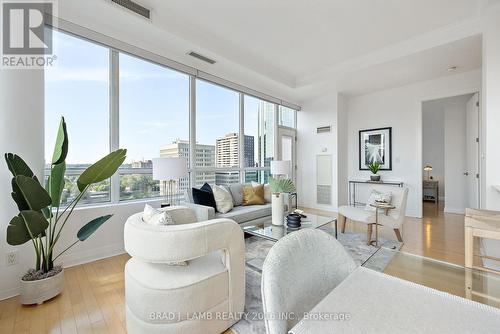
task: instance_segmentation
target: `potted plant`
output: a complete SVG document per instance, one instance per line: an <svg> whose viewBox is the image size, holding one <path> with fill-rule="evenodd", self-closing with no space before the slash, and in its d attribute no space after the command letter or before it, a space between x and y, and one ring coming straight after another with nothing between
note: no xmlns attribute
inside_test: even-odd
<svg viewBox="0 0 500 334"><path fill-rule="evenodd" d="M381 165L378 161L374 161L369 164L368 167L372 174L370 177L371 181L380 181L380 175L377 174L380 169Z"/></svg>
<svg viewBox="0 0 500 334"><path fill-rule="evenodd" d="M280 226L284 225L284 193L291 193L296 191L295 185L292 180L288 179L276 179L271 177L269 180L269 184L272 195L272 224Z"/></svg>
<svg viewBox="0 0 500 334"><path fill-rule="evenodd" d="M86 193L91 185L98 183L111 177L123 162L126 156L126 150L120 149L109 154L86 169L79 177L77 181L77 186L80 192L66 207L62 207L61 200L65 182L64 178L66 167L65 161L68 151L68 137L64 118L62 118L59 126L53 155L50 165L50 173L44 188L34 173L21 157L12 153L5 153L5 160L9 170L13 174L12 185L12 197L19 210L19 214L12 218L7 228L7 242L11 245L20 245L31 241L35 251L35 266L26 273L21 279L21 304L39 304L58 295L62 291L64 280L64 273L62 266L54 264L63 254L77 243L85 240L113 215L107 215L96 218L85 224L77 233L75 241L62 250L55 249L63 229L69 220L75 207Z"/></svg>

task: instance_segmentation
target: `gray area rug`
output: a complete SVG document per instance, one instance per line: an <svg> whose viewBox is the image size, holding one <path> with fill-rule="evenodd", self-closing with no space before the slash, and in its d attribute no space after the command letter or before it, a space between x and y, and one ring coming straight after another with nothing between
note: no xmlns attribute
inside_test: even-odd
<svg viewBox="0 0 500 334"><path fill-rule="evenodd" d="M265 333L265 328L264 321L258 316L262 314L261 283L261 272L264 261L270 249L275 242L254 236L245 240L246 246L246 295L245 310L246 316L230 328L238 334L248 334ZM338 233L338 239L357 264L361 265L371 257L379 248L370 245L366 245L366 234L354 233ZM370 262L370 268L376 270L383 271L393 256L387 256L377 256L377 262ZM394 249L401 249L402 243L395 241L379 239L379 243L383 247ZM330 234L334 235L334 229L328 227L320 228Z"/></svg>

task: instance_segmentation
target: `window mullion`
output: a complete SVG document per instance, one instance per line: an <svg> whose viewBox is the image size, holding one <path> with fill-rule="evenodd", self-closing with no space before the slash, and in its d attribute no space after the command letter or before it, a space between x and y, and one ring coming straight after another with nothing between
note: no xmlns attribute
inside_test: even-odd
<svg viewBox="0 0 500 334"><path fill-rule="evenodd" d="M190 177L190 187L195 187L196 183L196 80L195 76L190 76L189 79L189 169L191 170Z"/></svg>
<svg viewBox="0 0 500 334"><path fill-rule="evenodd" d="M109 60L109 80L110 126L110 150L113 151L119 149L119 52L110 49ZM120 198L120 177L118 172L111 177L110 184L110 195L112 203L118 203Z"/></svg>
<svg viewBox="0 0 500 334"><path fill-rule="evenodd" d="M245 166L245 142L244 119L244 94L239 92L239 134L238 138L239 142L239 167L240 181L242 184L245 180L244 170Z"/></svg>

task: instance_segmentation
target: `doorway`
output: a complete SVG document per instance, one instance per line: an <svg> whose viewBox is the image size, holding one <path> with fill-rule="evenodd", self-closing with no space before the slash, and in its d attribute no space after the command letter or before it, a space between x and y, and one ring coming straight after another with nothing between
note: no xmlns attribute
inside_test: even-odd
<svg viewBox="0 0 500 334"><path fill-rule="evenodd" d="M291 175L288 176L295 182L296 182L296 129L286 127L278 126L278 159L284 161L291 161Z"/></svg>
<svg viewBox="0 0 500 334"><path fill-rule="evenodd" d="M479 144L479 93L468 94L427 101L422 103L422 184L423 216L434 216L441 212L453 214L464 214L466 208L478 208L480 203Z"/></svg>

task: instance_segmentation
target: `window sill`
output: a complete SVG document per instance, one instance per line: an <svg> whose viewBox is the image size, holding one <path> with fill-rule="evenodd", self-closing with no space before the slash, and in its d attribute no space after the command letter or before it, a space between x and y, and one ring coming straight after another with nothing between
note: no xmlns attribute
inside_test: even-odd
<svg viewBox="0 0 500 334"><path fill-rule="evenodd" d="M75 207L74 211L81 211L90 210L108 207L107 208L128 206L136 204L157 204L159 205L165 199L161 198L150 198L148 199L143 199L135 200L123 201L116 203L108 202L96 204L78 205L80 206Z"/></svg>

